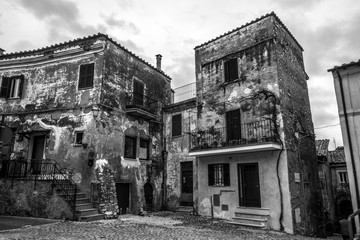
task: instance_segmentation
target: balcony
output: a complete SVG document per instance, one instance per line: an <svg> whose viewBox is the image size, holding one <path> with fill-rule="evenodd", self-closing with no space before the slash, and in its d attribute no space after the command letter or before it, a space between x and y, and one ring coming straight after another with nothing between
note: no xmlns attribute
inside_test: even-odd
<svg viewBox="0 0 360 240"><path fill-rule="evenodd" d="M185 85L174 89L174 103L176 103L188 100L196 97L196 85L194 81L193 83L187 84Z"/></svg>
<svg viewBox="0 0 360 240"><path fill-rule="evenodd" d="M278 135L273 121L269 119L259 121L242 124L237 127L229 129L227 128L210 128L210 130L193 132L190 135L190 149L189 156L205 156L225 154L238 153L253 152L260 151L277 150L281 149L281 145L279 144Z"/></svg>
<svg viewBox="0 0 360 240"><path fill-rule="evenodd" d="M147 120L154 120L158 118L159 102L142 94L141 94L133 92L128 95L128 99L125 112L130 115L143 118Z"/></svg>

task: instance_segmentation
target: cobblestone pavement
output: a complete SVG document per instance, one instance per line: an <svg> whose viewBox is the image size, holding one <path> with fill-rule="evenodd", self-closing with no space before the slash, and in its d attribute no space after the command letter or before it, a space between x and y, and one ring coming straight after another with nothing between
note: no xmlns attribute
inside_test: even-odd
<svg viewBox="0 0 360 240"><path fill-rule="evenodd" d="M310 239L314 240L317 238L310 238L269 231L249 229L229 224L219 220L183 214L177 214L170 212L159 212L148 216L122 215L117 219L111 220L103 220L92 222L59 222L38 226L33 226L0 232L0 239L161 239L243 239L250 240L253 239L290 239L303 240Z"/></svg>

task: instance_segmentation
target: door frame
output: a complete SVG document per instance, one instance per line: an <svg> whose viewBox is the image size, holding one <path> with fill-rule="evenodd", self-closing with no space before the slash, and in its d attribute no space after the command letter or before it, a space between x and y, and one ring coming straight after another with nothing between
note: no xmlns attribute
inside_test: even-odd
<svg viewBox="0 0 360 240"><path fill-rule="evenodd" d="M260 181L259 166L258 162L252 162L248 163L241 163L237 165L238 173L238 182L239 200L239 206L261 208L261 190ZM255 181L257 181L258 189L255 193L257 195L259 195L255 197L258 199L258 202L254 204L250 204L246 202L244 190L245 189L243 176L243 171L244 171L243 167L245 166L249 166L250 165L256 166L257 174L257 176L255 176Z"/></svg>

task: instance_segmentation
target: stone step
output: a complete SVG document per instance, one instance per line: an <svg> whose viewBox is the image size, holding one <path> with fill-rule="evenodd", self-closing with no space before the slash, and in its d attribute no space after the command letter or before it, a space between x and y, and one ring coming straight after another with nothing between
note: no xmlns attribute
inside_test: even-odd
<svg viewBox="0 0 360 240"><path fill-rule="evenodd" d="M89 203L90 203L90 199L88 198L77 198L76 200L76 204Z"/></svg>
<svg viewBox="0 0 360 240"><path fill-rule="evenodd" d="M88 208L90 209L86 209L76 210L76 212L82 219L85 216L89 216L98 214L98 210L94 208Z"/></svg>
<svg viewBox="0 0 360 240"><path fill-rule="evenodd" d="M93 205L90 203L77 203L76 206L76 211L85 209L89 209L93 208Z"/></svg>
<svg viewBox="0 0 360 240"><path fill-rule="evenodd" d="M249 227L260 228L264 228L266 225L263 223L259 224L243 223L232 221L227 221L228 223L236 225L244 226Z"/></svg>
<svg viewBox="0 0 360 240"><path fill-rule="evenodd" d="M238 217L234 217L231 219L235 222L244 223L254 224L258 224L261 225L261 223L266 223L267 221L267 219L258 219L254 218Z"/></svg>
<svg viewBox="0 0 360 240"><path fill-rule="evenodd" d="M95 215L82 216L80 217L80 221L87 221L85 222L92 221L100 220L104 219L104 214L93 214Z"/></svg>
<svg viewBox="0 0 360 240"><path fill-rule="evenodd" d="M266 221L268 218L268 216L266 215L251 214L249 213L241 213L235 212L235 218L241 218L254 219L258 219Z"/></svg>
<svg viewBox="0 0 360 240"><path fill-rule="evenodd" d="M87 196L85 194L80 192L81 193L77 193L76 195L76 199L81 198L79 199L84 198ZM63 193L60 193L59 196L64 197L67 195ZM71 198L73 195L74 194L71 194Z"/></svg>
<svg viewBox="0 0 360 240"><path fill-rule="evenodd" d="M179 206L177 210L175 211L178 212L193 213L193 207L189 206Z"/></svg>

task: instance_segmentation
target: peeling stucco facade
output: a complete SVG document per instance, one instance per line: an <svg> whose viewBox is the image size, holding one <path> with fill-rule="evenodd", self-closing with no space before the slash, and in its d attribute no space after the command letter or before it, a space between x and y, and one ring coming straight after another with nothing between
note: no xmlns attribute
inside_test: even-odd
<svg viewBox="0 0 360 240"><path fill-rule="evenodd" d="M0 78L22 75L24 80L21 98L0 98L0 113L4 119L3 123L13 129L16 134L23 136L20 140L14 141L13 152L22 152L29 163L35 149L34 136L46 136L42 155L43 159L53 159L75 176L81 191L90 196L91 184L99 182L95 169L95 164L89 166L88 161L90 157L95 161L101 159L106 160L112 172L114 184L123 183L129 184L129 212L137 213L142 209L150 209L145 200L144 186L147 182L153 187L151 209L159 210L162 206L163 161L162 157L163 145L163 127L161 123L161 107L170 102L170 78L161 71L138 57L105 35L100 34L90 37L76 40L46 48L17 54L0 56ZM135 80L143 84L145 101L151 98L154 105L149 119L149 109L135 108L133 112L128 111L132 95ZM92 86L79 89L80 65L94 63ZM125 136L129 136L136 140L136 151L134 157L130 158L125 157ZM140 139L149 142L148 151L148 159L140 159ZM75 144L76 132L83 132L82 144Z"/></svg>

